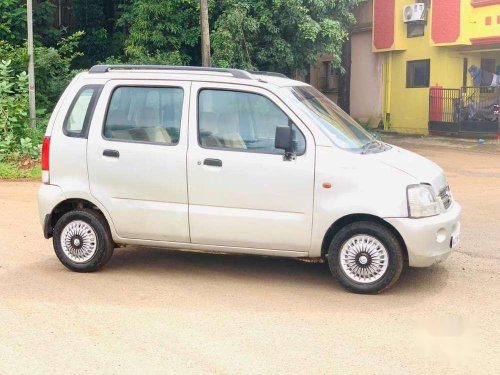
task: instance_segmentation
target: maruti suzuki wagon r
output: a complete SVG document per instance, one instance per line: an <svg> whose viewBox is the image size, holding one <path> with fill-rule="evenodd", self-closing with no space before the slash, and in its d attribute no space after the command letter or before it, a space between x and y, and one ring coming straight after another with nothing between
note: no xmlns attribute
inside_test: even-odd
<svg viewBox="0 0 500 375"><path fill-rule="evenodd" d="M53 112L44 138L42 156L43 183L38 194L40 217L45 238L52 237L56 255L67 268L80 272L96 271L107 263L116 247L131 245L176 249L303 258L323 258L338 281L348 290L359 293L377 293L397 282L405 264L414 267L425 267L446 259L459 240L461 207L453 198L442 169L423 157L375 139L337 106L310 85L277 74L229 69L157 66L109 66L99 65L77 76L66 89Z"/></svg>

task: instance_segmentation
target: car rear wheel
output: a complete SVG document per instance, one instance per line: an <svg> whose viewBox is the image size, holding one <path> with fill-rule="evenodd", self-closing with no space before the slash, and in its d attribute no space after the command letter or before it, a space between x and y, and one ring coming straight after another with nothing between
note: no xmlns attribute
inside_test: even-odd
<svg viewBox="0 0 500 375"><path fill-rule="evenodd" d="M364 221L350 224L341 229L333 238L330 245L328 255L328 262L330 270L343 287L352 292L370 294L379 293L393 285L399 278L403 268L403 251L400 243L394 234L384 226L373 222Z"/></svg>
<svg viewBox="0 0 500 375"><path fill-rule="evenodd" d="M77 209L64 214L57 222L54 228L53 243L56 255L63 264L71 270L78 272L90 272L98 270L106 264L113 254L114 246L108 225L105 218L100 212L89 209Z"/></svg>

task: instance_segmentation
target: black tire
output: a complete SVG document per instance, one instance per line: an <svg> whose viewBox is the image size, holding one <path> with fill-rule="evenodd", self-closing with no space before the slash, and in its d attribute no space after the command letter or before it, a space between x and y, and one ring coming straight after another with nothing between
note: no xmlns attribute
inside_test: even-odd
<svg viewBox="0 0 500 375"><path fill-rule="evenodd" d="M384 226L374 222L362 221L349 224L344 227L335 235L330 244L327 258L329 267L331 272L343 287L349 291L362 294L374 294L379 293L387 289L396 283L400 276L403 268L403 251L400 242L392 232ZM340 258L341 249L347 241L357 235L367 235L375 238L385 247L388 257L388 265L381 278L373 282L365 283L357 281L348 275L343 269L341 265Z"/></svg>
<svg viewBox="0 0 500 375"><path fill-rule="evenodd" d="M97 270L104 266L109 260L113 254L114 246L108 223L105 218L100 212L90 209L76 209L65 214L59 218L54 228L53 235L53 247L58 258L64 266L73 271L80 272L92 272ZM69 223L79 220L89 224L95 233L97 240L97 248L90 260L83 262L75 262L66 255L61 244L61 236L64 229Z"/></svg>

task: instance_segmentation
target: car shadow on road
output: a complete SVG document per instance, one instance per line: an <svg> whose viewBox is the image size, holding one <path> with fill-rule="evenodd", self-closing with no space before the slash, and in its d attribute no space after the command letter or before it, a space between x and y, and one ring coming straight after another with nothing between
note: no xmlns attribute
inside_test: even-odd
<svg viewBox="0 0 500 375"><path fill-rule="evenodd" d="M215 278L220 281L244 279L266 281L274 283L284 282L288 287L298 286L331 291L336 290L343 290L333 278L326 264L312 262L291 258L267 257L260 256L191 252L149 248L128 248L126 249L117 249L112 259L106 268L110 272L116 273L133 271L133 273L148 274L148 277L167 275L183 278L188 277L198 279ZM434 294L445 288L449 277L447 268L439 264L428 268L413 268L405 267L398 283L386 293L395 295L414 294Z"/></svg>
<svg viewBox="0 0 500 375"><path fill-rule="evenodd" d="M361 303L370 312L384 306L398 309L402 306L418 306L444 289L447 283L448 271L443 265L426 269L405 269L401 278L395 286L378 296L364 296L347 293L333 278L325 264L306 262L291 258L286 258L189 252L152 248L127 248L116 250L110 262L99 272L83 274L69 271L54 257L47 257L40 261L11 268L0 269L0 298L10 296L31 301L58 303L77 303L110 305L149 306L154 307L177 303L186 307L207 306L232 306L237 302L249 309L273 309L287 311L298 307L312 311L349 311L359 308Z"/></svg>
<svg viewBox="0 0 500 375"><path fill-rule="evenodd" d="M150 248L128 248L116 250L111 260L106 267L107 272L119 273L131 271L136 274L148 274L148 276L171 276L195 278L215 278L222 281L227 280L250 279L269 280L274 282L281 281L291 284L295 283L316 285L318 287L331 287L332 280L326 265L321 263L312 263L290 258L286 258L244 255L191 252Z"/></svg>

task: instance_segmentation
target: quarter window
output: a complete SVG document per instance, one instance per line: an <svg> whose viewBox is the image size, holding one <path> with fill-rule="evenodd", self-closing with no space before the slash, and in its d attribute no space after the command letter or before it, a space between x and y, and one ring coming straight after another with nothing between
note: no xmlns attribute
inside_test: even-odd
<svg viewBox="0 0 500 375"><path fill-rule="evenodd" d="M199 95L199 117L198 121L199 135L199 143L206 148L229 149L265 153L280 154L284 151L274 147L276 128L280 126L291 126L293 131L293 137L295 152L300 155L305 152L305 138L296 126L279 107L266 97L257 94L235 91L206 89L201 91Z"/></svg>
<svg viewBox="0 0 500 375"><path fill-rule="evenodd" d="M109 106L104 127L104 135L107 139L136 142L141 142L174 145L179 142L183 99L183 92L182 88L162 87L120 87L114 90Z"/></svg>
<svg viewBox="0 0 500 375"><path fill-rule="evenodd" d="M90 119L94 104L102 86L84 86L78 93L71 106L65 119L63 130L67 136L76 137L81 137L86 136L85 134L89 119Z"/></svg>

